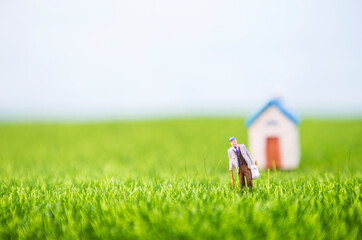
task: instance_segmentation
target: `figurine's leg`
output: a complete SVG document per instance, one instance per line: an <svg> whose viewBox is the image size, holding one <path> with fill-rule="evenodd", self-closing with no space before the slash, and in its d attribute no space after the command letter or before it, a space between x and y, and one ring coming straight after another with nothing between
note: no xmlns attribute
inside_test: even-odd
<svg viewBox="0 0 362 240"><path fill-rule="evenodd" d="M249 168L246 174L247 184L250 190L252 190L253 186L252 181L252 176L251 171Z"/></svg>
<svg viewBox="0 0 362 240"><path fill-rule="evenodd" d="M244 172L242 168L243 167L239 167L239 173L238 173L240 185L241 187L241 191L245 186Z"/></svg>

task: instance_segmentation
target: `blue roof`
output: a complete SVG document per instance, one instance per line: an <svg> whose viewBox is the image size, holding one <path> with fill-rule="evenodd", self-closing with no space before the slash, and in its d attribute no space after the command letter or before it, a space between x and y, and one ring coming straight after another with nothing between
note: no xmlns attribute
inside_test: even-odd
<svg viewBox="0 0 362 240"><path fill-rule="evenodd" d="M280 100L276 99L272 99L261 109L246 121L246 127L250 127L250 126L265 110L271 106L275 106L277 108L287 117L293 122L297 125L299 125L301 120L295 115L293 114L283 106Z"/></svg>

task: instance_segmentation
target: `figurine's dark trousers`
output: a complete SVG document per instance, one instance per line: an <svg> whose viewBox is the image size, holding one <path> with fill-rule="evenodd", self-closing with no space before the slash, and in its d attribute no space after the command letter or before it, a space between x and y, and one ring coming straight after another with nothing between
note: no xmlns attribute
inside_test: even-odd
<svg viewBox="0 0 362 240"><path fill-rule="evenodd" d="M247 185L251 191L253 186L252 183L252 176L251 171L248 167L247 165L243 164L239 166L239 172L238 174L241 187L241 190L244 189L245 185L245 181L244 177L245 177L247 182Z"/></svg>

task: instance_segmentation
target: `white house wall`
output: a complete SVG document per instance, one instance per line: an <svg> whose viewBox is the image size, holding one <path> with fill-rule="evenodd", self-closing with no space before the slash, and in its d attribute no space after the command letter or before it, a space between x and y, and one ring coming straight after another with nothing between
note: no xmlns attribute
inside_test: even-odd
<svg viewBox="0 0 362 240"><path fill-rule="evenodd" d="M300 155L299 136L299 132L298 127L277 108L273 106L271 106L263 112L252 124L248 129L249 141L249 145L252 157L254 161L257 160L259 168L265 169L266 165L266 139L269 137L278 137L280 145L281 165L282 169L291 169L296 168L299 164Z"/></svg>

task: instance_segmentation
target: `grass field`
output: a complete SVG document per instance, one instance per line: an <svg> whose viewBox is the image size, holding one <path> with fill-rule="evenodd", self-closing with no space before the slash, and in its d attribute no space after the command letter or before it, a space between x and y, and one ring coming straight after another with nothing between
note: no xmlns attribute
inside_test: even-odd
<svg viewBox="0 0 362 240"><path fill-rule="evenodd" d="M361 239L362 213L361 196L362 120L305 120L300 127L302 158L300 168L292 171L261 171L261 177L254 181L254 192L241 194L238 183L236 191L232 190L227 156L228 138L232 135L248 147L244 119L215 119L211 118L103 123L73 124L0 124L0 239L55 238L60 239L241 239Z"/></svg>

